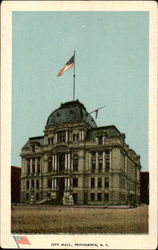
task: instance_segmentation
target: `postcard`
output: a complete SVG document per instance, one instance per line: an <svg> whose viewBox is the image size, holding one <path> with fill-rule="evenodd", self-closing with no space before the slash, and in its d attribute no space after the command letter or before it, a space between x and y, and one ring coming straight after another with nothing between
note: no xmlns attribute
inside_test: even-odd
<svg viewBox="0 0 158 250"><path fill-rule="evenodd" d="M157 245L157 55L157 5L155 1L2 1L2 37L1 127L1 248L44 249L156 249Z"/></svg>

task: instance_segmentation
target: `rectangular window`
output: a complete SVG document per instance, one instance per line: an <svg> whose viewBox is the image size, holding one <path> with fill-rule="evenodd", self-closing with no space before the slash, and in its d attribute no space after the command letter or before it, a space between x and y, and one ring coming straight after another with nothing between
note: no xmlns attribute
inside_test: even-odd
<svg viewBox="0 0 158 250"><path fill-rule="evenodd" d="M34 181L32 179L31 183L31 187L34 188Z"/></svg>
<svg viewBox="0 0 158 250"><path fill-rule="evenodd" d="M27 166L27 173L30 174L30 166Z"/></svg>
<svg viewBox="0 0 158 250"><path fill-rule="evenodd" d="M109 194L107 193L105 193L104 197L105 201L109 201Z"/></svg>
<svg viewBox="0 0 158 250"><path fill-rule="evenodd" d="M51 155L48 159L48 171L49 173L52 172L52 159Z"/></svg>
<svg viewBox="0 0 158 250"><path fill-rule="evenodd" d="M96 166L96 161L94 160L92 160L92 172L95 172Z"/></svg>
<svg viewBox="0 0 158 250"><path fill-rule="evenodd" d="M105 164L106 170L109 170L110 166L110 159L108 158L105 159Z"/></svg>
<svg viewBox="0 0 158 250"><path fill-rule="evenodd" d="M95 194L93 193L91 193L91 201L94 201L95 199Z"/></svg>
<svg viewBox="0 0 158 250"><path fill-rule="evenodd" d="M78 178L73 178L73 187L78 187Z"/></svg>
<svg viewBox="0 0 158 250"><path fill-rule="evenodd" d="M35 171L35 159L32 159L32 172L34 175Z"/></svg>
<svg viewBox="0 0 158 250"><path fill-rule="evenodd" d="M109 188L109 177L105 177L105 188Z"/></svg>
<svg viewBox="0 0 158 250"><path fill-rule="evenodd" d="M91 187L94 188L95 186L95 178L91 178Z"/></svg>
<svg viewBox="0 0 158 250"><path fill-rule="evenodd" d="M101 193L98 193L98 201L101 201Z"/></svg>
<svg viewBox="0 0 158 250"><path fill-rule="evenodd" d="M98 178L98 188L101 188L102 186L102 178Z"/></svg>
<svg viewBox="0 0 158 250"><path fill-rule="evenodd" d="M37 180L36 183L36 188L39 189L39 180Z"/></svg>

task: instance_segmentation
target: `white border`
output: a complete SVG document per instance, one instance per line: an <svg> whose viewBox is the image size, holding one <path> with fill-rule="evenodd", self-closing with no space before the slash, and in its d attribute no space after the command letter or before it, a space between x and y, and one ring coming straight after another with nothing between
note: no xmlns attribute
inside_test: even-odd
<svg viewBox="0 0 158 250"><path fill-rule="evenodd" d="M150 196L149 219L149 235L100 235L48 235L27 235L31 242L31 246L27 245L21 245L21 248L52 248L50 244L52 240L56 242L61 241L69 243L69 242L96 243L108 243L109 246L104 249L156 249L157 241L157 5L156 1L110 1L106 2L102 1L44 1L38 1L4 1L1 6L2 8L2 62L1 89L1 231L1 246L9 248L17 248L16 244L10 231L11 220L10 201L10 177L11 155L11 100L12 66L12 11L80 11L148 11L150 12L149 21L150 19L149 32L150 41L149 46L149 112L149 160L150 182ZM78 247L78 249L96 249L91 247ZM59 247L53 247L56 249ZM70 247L66 247L68 250ZM97 249L101 249L99 246Z"/></svg>

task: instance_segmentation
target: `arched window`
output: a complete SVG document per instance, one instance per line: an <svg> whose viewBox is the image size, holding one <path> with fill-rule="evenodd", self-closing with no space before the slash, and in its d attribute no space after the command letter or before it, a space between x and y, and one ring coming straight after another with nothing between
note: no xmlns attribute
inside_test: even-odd
<svg viewBox="0 0 158 250"><path fill-rule="evenodd" d="M59 159L59 171L64 171L65 169L65 154L60 154Z"/></svg>
<svg viewBox="0 0 158 250"><path fill-rule="evenodd" d="M73 157L73 169L74 171L78 171L78 155L76 153Z"/></svg>
<svg viewBox="0 0 158 250"><path fill-rule="evenodd" d="M109 170L110 166L110 158L108 156L105 160L106 170L107 172Z"/></svg>
<svg viewBox="0 0 158 250"><path fill-rule="evenodd" d="M52 159L51 155L48 159L48 171L49 173L52 172Z"/></svg>
<svg viewBox="0 0 158 250"><path fill-rule="evenodd" d="M48 140L48 146L51 142L51 139L49 137Z"/></svg>

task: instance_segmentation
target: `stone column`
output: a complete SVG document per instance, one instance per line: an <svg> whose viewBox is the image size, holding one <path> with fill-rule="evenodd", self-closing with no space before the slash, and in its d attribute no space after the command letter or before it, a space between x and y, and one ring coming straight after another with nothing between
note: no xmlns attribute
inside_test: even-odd
<svg viewBox="0 0 158 250"><path fill-rule="evenodd" d="M67 164L68 166L67 162L68 163L67 159L68 161L67 157L67 153L65 153L65 171L69 170L67 168Z"/></svg>
<svg viewBox="0 0 158 250"><path fill-rule="evenodd" d="M68 171L70 171L70 153L68 153Z"/></svg>
<svg viewBox="0 0 158 250"><path fill-rule="evenodd" d="M42 187L41 180L39 180L39 189L40 191Z"/></svg>
<svg viewBox="0 0 158 250"><path fill-rule="evenodd" d="M98 156L98 152L96 152L96 172L98 172L98 160L99 162Z"/></svg>
<svg viewBox="0 0 158 250"><path fill-rule="evenodd" d="M55 143L57 143L57 133L55 133L54 140Z"/></svg>
<svg viewBox="0 0 158 250"><path fill-rule="evenodd" d="M54 168L56 172L57 170L57 154L55 154L54 157Z"/></svg>
<svg viewBox="0 0 158 250"><path fill-rule="evenodd" d="M96 144L98 144L98 137L95 138Z"/></svg>
<svg viewBox="0 0 158 250"><path fill-rule="evenodd" d="M54 171L54 153L52 156L52 171Z"/></svg>
<svg viewBox="0 0 158 250"><path fill-rule="evenodd" d="M82 140L84 140L84 131L82 129Z"/></svg>
<svg viewBox="0 0 158 250"><path fill-rule="evenodd" d="M98 188L98 177L95 177L95 188Z"/></svg>
<svg viewBox="0 0 158 250"><path fill-rule="evenodd" d="M91 153L88 153L88 169L90 172L91 168Z"/></svg>
<svg viewBox="0 0 158 250"><path fill-rule="evenodd" d="M103 174L105 171L105 152L103 152Z"/></svg>
<svg viewBox="0 0 158 250"><path fill-rule="evenodd" d="M23 157L21 160L22 168L21 176L24 177L26 174L25 175L26 171L26 161Z"/></svg>
<svg viewBox="0 0 158 250"><path fill-rule="evenodd" d="M109 159L110 157L109 162L109 170L111 168L112 164L112 151L110 149L110 155Z"/></svg>
<svg viewBox="0 0 158 250"><path fill-rule="evenodd" d="M54 190L54 178L52 178L52 190Z"/></svg>
<svg viewBox="0 0 158 250"><path fill-rule="evenodd" d="M65 190L67 190L67 176L65 179Z"/></svg>
<svg viewBox="0 0 158 250"><path fill-rule="evenodd" d="M68 142L68 131L66 131L66 142Z"/></svg>
<svg viewBox="0 0 158 250"><path fill-rule="evenodd" d="M56 190L57 186L57 180L58 179L54 178L54 190Z"/></svg>
<svg viewBox="0 0 158 250"><path fill-rule="evenodd" d="M82 138L82 129L79 133L79 139L81 142Z"/></svg>
<svg viewBox="0 0 158 250"><path fill-rule="evenodd" d="M30 172L32 175L32 159L30 159Z"/></svg>
<svg viewBox="0 0 158 250"><path fill-rule="evenodd" d="M104 135L102 139L103 141L103 146L105 143L105 137Z"/></svg>
<svg viewBox="0 0 158 250"><path fill-rule="evenodd" d="M68 189L67 187L68 191L70 188L70 177L68 177L67 182Z"/></svg>
<svg viewBox="0 0 158 250"><path fill-rule="evenodd" d="M35 174L37 174L37 158L35 158Z"/></svg>

